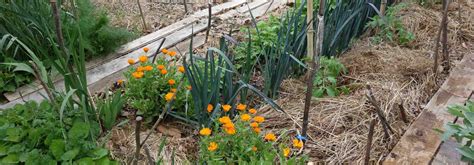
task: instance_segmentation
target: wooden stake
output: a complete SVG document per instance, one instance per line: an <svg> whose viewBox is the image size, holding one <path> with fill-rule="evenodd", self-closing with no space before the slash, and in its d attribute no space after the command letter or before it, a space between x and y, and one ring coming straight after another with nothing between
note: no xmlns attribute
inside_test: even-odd
<svg viewBox="0 0 474 165"><path fill-rule="evenodd" d="M185 13L188 13L187 3L186 0L183 0L184 10L185 8Z"/></svg>
<svg viewBox="0 0 474 165"><path fill-rule="evenodd" d="M140 151L141 146L140 143L141 142L140 139L140 133L142 117L141 116L137 116L136 119L135 136L136 146L136 150L135 152L133 164L136 165L138 164L138 162Z"/></svg>
<svg viewBox="0 0 474 165"><path fill-rule="evenodd" d="M370 159L370 153L373 139L374 129L376 123L376 119L374 117L370 123L368 135L366 149L364 165L369 165Z"/></svg>
<svg viewBox="0 0 474 165"><path fill-rule="evenodd" d="M211 27L211 23L212 19L211 21L212 15L212 5L210 1L208 4L208 15L209 13L208 20L208 24L206 34L205 43L209 42L208 41L208 39Z"/></svg>
<svg viewBox="0 0 474 165"><path fill-rule="evenodd" d="M443 69L446 73L447 72L450 70L450 60L449 56L448 43L447 44L448 38L448 9L450 1L451 0L444 0L443 3L443 7L444 7L442 23L443 24L442 29L442 40L443 50L442 48L443 56Z"/></svg>
<svg viewBox="0 0 474 165"><path fill-rule="evenodd" d="M308 0L307 7L307 13L308 15L307 20L309 28L307 33L308 41L307 49L308 57L310 57L309 70L307 74L307 88L305 98L304 113L303 120L302 133L301 135L306 138L307 136L307 130L309 122L309 110L311 103L312 94L313 86L313 81L316 74L319 68L319 56L321 52L322 47L322 43L324 31L324 1L320 1L319 8L318 21L318 36L316 42L316 49L314 49L314 33L313 24L314 20L313 15L313 0ZM305 140L303 140L305 143L306 144Z"/></svg>
<svg viewBox="0 0 474 165"><path fill-rule="evenodd" d="M144 28L144 31L147 32L148 32L147 24L146 23L144 14L142 10L141 3L140 5L140 0L137 0L137 4L139 8L140 13L142 20Z"/></svg>

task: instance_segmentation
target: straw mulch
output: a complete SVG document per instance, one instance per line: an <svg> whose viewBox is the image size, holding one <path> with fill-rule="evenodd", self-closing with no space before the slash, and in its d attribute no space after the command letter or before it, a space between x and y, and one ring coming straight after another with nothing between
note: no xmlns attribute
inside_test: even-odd
<svg viewBox="0 0 474 165"><path fill-rule="evenodd" d="M310 161L334 164L346 162L359 163L363 162L370 120L376 119L374 109L365 97L366 92L365 85L370 85L379 104L395 133L390 135L390 140L383 141L383 131L381 123L377 122L375 129L372 151L370 156L372 161L381 162L397 142L409 125L400 119L399 110L400 105L405 109L410 123L414 120L445 79L446 74L439 75L439 79L435 83L432 71L434 42L441 17L440 6L429 9L415 5L409 7L401 11L402 21L410 31L416 35L416 40L407 47L401 47L394 43L384 43L377 45L373 45L367 36L356 42L348 51L341 55L340 60L349 70L348 74L340 78L341 85L345 85L351 88L351 93L333 98L314 98L310 110L310 117L309 132L310 140L307 148L304 152L309 156ZM150 152L152 159L162 158L169 164L174 150L175 156L175 163L180 164L188 164L190 159L195 161L198 151L196 131L179 123L167 121L164 125L165 129L152 134L146 145ZM259 114L265 116L264 130L279 133L291 131L290 136L301 130L299 126L302 122L305 88L305 83L299 79L288 79L283 82L280 97L276 101L289 115L277 112L266 106L259 109ZM474 53L469 48L474 47L474 5L471 1L462 2L461 19L457 20L457 4L450 6L449 39L450 52L453 66L467 53ZM134 124L128 124L123 127L114 129L107 144L114 158L125 164L133 156L135 149L135 143ZM159 144L165 135L167 137L165 149L162 153L158 155ZM140 152L140 164L145 164L147 157L144 149ZM146 134L149 130L142 130L141 140Z"/></svg>
<svg viewBox="0 0 474 165"><path fill-rule="evenodd" d="M136 0L91 0L94 4L104 10L110 19L111 24L114 26L121 27L141 34L154 31L172 24L182 19L184 19L187 14L185 12L184 5L179 3L161 3L148 0L139 0L142 8L148 28L148 31L143 31L143 24L138 6ZM197 11L206 7L207 7L207 3L197 3L195 4L188 4L188 14L190 14L194 11Z"/></svg>
<svg viewBox="0 0 474 165"><path fill-rule="evenodd" d="M349 73L340 79L341 83L351 88L351 93L333 98L313 98L310 110L309 138L308 147L305 151L310 157L310 161L334 164L348 162L360 164L364 161L369 125L370 121L376 118L374 108L367 100L365 96L367 92L365 85L370 85L381 108L395 133L390 135L390 140L384 141L384 135L381 123L377 119L370 157L373 162L381 162L398 141L410 124L404 123L400 117L400 106L406 111L410 123L423 111L423 107L437 90L447 75L441 75L438 80L434 81L432 69L433 63L432 57L435 39L441 18L441 13L435 9L428 9L414 4L401 11L402 21L410 31L415 33L417 39L407 47L401 47L393 43L383 43L379 45L372 45L368 37L364 37L360 40L348 51L340 56L340 61L348 68ZM281 132L285 130L300 130L299 124L302 122L306 84L299 79L289 79L284 82L281 95L277 102L289 115L276 112L266 105L259 111L267 118L266 129L271 129L275 132ZM463 2L462 6L461 19L458 19L456 4L451 5L449 19L449 46L453 65L467 53L473 53L471 49L474 45L474 26L473 4L469 2Z"/></svg>

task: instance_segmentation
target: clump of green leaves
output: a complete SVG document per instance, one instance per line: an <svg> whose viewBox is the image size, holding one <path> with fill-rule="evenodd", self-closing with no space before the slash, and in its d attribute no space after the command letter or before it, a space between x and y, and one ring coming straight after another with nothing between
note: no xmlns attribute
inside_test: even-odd
<svg viewBox="0 0 474 165"><path fill-rule="evenodd" d="M337 81L338 77L342 74L346 74L347 70L342 63L340 63L337 59L332 57L333 58L322 57L320 60L320 69L317 74L314 80L315 89L313 91L313 96L318 97L322 97L326 95L333 97L337 96L342 93L346 94L349 93L349 88L345 86L339 86L338 82Z"/></svg>
<svg viewBox="0 0 474 165"><path fill-rule="evenodd" d="M122 96L120 92L117 92L111 96L107 95L105 99L101 100L98 101L97 105L97 109L99 113L102 124L107 130L111 130L114 125L115 125L117 116L119 115L122 110L123 106L125 102L125 98L123 97Z"/></svg>
<svg viewBox="0 0 474 165"><path fill-rule="evenodd" d="M164 56L169 56L164 54L159 56L156 63L152 63L145 56L141 56L137 67L131 67L128 72L125 73L126 81L125 97L126 97L128 105L137 110L137 115L143 116L147 123L152 122L154 118L158 116L163 110L168 102L170 102L173 98L172 110L180 110L176 113L187 113L186 104L188 104L188 87L186 82L180 82L185 81L184 76L184 66L178 66L174 59L167 60Z"/></svg>
<svg viewBox="0 0 474 165"><path fill-rule="evenodd" d="M377 34L371 38L373 43L379 43L385 40L392 42L397 42L402 45L407 45L415 39L415 35L411 32L405 28L400 19L396 14L402 9L406 7L406 3L401 3L394 6L388 7L385 16L381 17L379 14L370 19L372 20L366 26L376 30Z"/></svg>
<svg viewBox="0 0 474 165"><path fill-rule="evenodd" d="M245 34L251 33L247 35L246 40L251 40L251 52L248 52L249 48L248 42L240 43L235 49L235 68L240 69L247 59L247 54L250 53L250 57L251 61L256 61L258 56L264 53L264 48L273 46L275 41L278 37L278 33L281 27L280 19L272 15L267 20L258 22L256 28L248 29L242 29L241 31ZM251 39L250 36L254 36Z"/></svg>
<svg viewBox="0 0 474 165"><path fill-rule="evenodd" d="M56 61L52 62L46 62L53 52L57 51L57 43L54 23L51 8L49 1L25 0L20 1L12 0L0 1L0 36L5 36L8 34L15 37L29 47L34 54L44 63L44 67L48 70L52 68ZM110 26L105 12L96 9L89 0L75 1L77 8L68 8L64 6L59 11L61 15L61 20L65 43L71 54L79 54L79 50L83 51L86 58L90 58L105 55L113 50L133 37L133 35L125 30ZM26 72L15 72L14 68L0 65L0 93L7 92L12 92L19 86L29 83L34 76ZM22 49L17 49L8 44L7 38L0 38L0 62L19 63L29 61L29 53ZM59 1L58 5L60 5L66 1Z"/></svg>
<svg viewBox="0 0 474 165"><path fill-rule="evenodd" d="M452 115L458 117L458 121L462 121L462 124L457 123L449 122L444 126L445 131L436 130L439 132L442 132L442 140L445 141L449 139L450 137L454 137L459 144L460 147L457 148L457 151L462 154L462 160L467 161L473 163L474 161L474 147L472 143L474 139L474 126L473 128L474 120L474 102L468 102L465 106L457 105L448 107L448 112Z"/></svg>
<svg viewBox="0 0 474 165"><path fill-rule="evenodd" d="M60 111L48 102L45 101L39 104L35 102L28 102L23 105L17 105L13 108L0 111L0 164L56 164L60 163L91 164L97 163L100 164L114 164L115 162L110 160L108 156L108 150L102 147L98 146L94 139L99 135L100 131L99 124L93 120L85 121L83 117L83 111L75 110Z"/></svg>

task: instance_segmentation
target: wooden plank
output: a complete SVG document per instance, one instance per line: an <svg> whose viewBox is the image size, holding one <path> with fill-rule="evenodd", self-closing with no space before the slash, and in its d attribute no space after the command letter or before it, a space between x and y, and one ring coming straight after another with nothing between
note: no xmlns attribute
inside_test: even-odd
<svg viewBox="0 0 474 165"><path fill-rule="evenodd" d="M461 154L455 149L461 146L459 144L454 138L451 138L446 141L441 143L437 153L433 159L431 163L432 164L437 164L441 165L448 164L453 164L466 165L469 163L461 161ZM463 120L458 118L456 120L457 125L458 124L463 124ZM474 97L473 99L471 95L471 101L474 101Z"/></svg>
<svg viewBox="0 0 474 165"><path fill-rule="evenodd" d="M450 115L446 110L448 105L457 104L463 104L469 95L474 89L474 54L465 55L465 56L461 62L452 71L450 75L438 91L432 98L426 107L426 108L412 124L405 133L383 163L388 165L395 164L429 164L441 144L440 134L432 130L435 128L443 129L443 125L448 122L454 120L454 116Z"/></svg>
<svg viewBox="0 0 474 165"><path fill-rule="evenodd" d="M112 84L118 80L124 78L123 73L129 69L125 68L121 70L107 76L106 76L99 80L93 83L89 86L90 90L92 93L99 92L107 90L107 88L111 87ZM205 44L205 36L203 35L198 35L193 38L193 48L197 48ZM185 41L180 43L179 44L175 46L178 47L182 53L188 53L190 41L189 39ZM171 50L176 50L174 47L169 49Z"/></svg>
<svg viewBox="0 0 474 165"><path fill-rule="evenodd" d="M196 23L202 18L208 16L208 9L203 9L184 19L170 25L164 28L139 38L122 46L116 51L112 54L90 61L86 64L86 68L89 69L96 67L119 56L123 56L141 48L152 43L162 39L172 33L190 26L191 25ZM14 92L9 93L5 93L4 96L10 101L17 99L21 97L21 95L27 95L32 93L41 89L42 87L38 85L26 85L19 88ZM216 15L234 8L245 3L245 0L235 0L212 7L212 14ZM58 76L53 81L57 82L63 79ZM33 83L39 84L38 80Z"/></svg>

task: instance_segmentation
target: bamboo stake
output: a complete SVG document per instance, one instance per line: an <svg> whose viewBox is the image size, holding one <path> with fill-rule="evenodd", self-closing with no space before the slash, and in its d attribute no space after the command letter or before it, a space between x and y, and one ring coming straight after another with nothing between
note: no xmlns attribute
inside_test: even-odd
<svg viewBox="0 0 474 165"><path fill-rule="evenodd" d="M383 0L381 1L380 12L382 16L385 16L385 12L387 3L387 0Z"/></svg>
<svg viewBox="0 0 474 165"><path fill-rule="evenodd" d="M313 84L313 80L319 68L319 56L321 52L322 47L322 43L324 31L324 1L320 1L319 8L318 21L318 36L316 40L316 49L313 49L315 45L313 41L314 37L313 20L314 20L313 11L313 0L308 0L307 7L308 20L307 21L309 24L309 29L307 33L308 39L308 55L310 58L310 64L309 73L307 81L307 89L305 98L304 113L303 119L302 134L303 138L307 137L307 130L309 122L309 109L311 104L312 96ZM306 144L305 138L303 139L304 143Z"/></svg>
<svg viewBox="0 0 474 165"><path fill-rule="evenodd" d="M376 119L374 119L376 118L372 119L371 123L370 123L368 135L366 149L364 165L369 165L370 159L370 153L373 139L374 129L376 123Z"/></svg>
<svg viewBox="0 0 474 165"><path fill-rule="evenodd" d="M142 20L144 28L144 31L147 32L148 32L147 24L146 23L144 14L142 10L141 3L140 5L140 0L137 0L137 4L139 8L140 13Z"/></svg>

